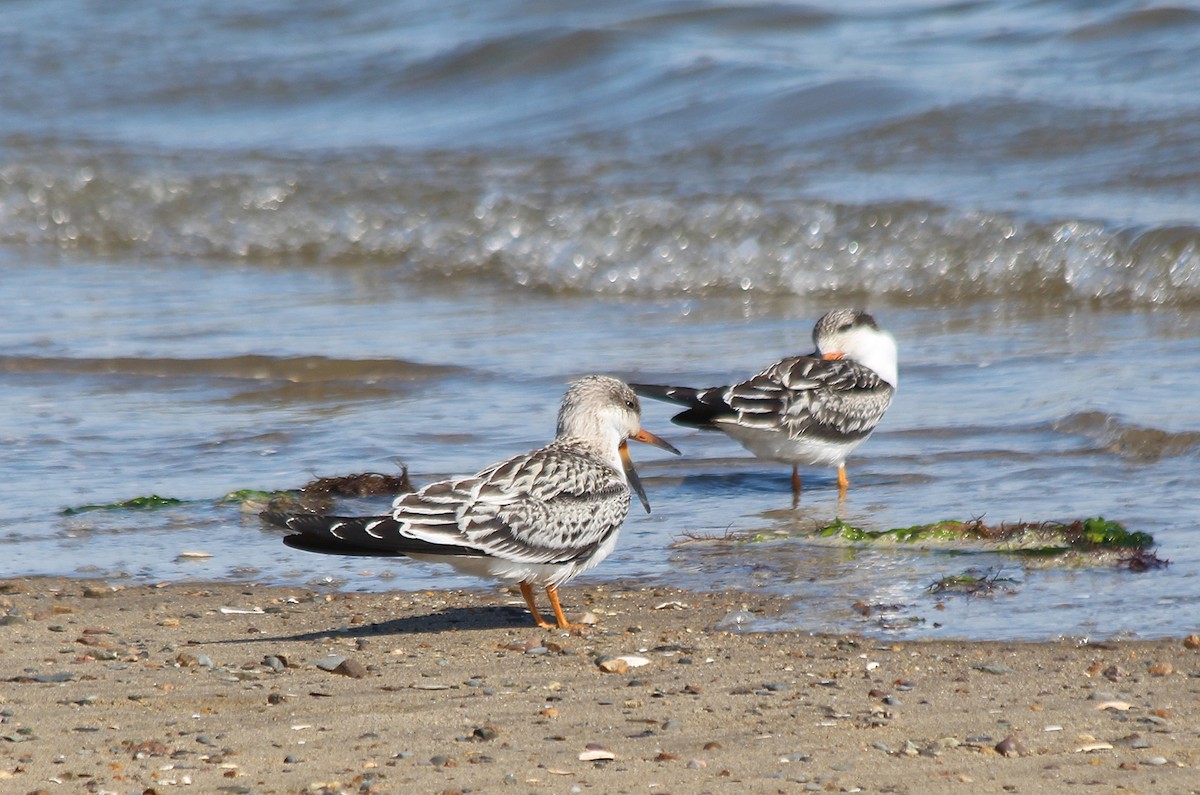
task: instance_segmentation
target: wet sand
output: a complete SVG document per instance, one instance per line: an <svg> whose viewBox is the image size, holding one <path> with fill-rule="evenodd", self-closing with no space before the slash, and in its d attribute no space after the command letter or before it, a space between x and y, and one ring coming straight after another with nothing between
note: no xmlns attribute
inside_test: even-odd
<svg viewBox="0 0 1200 795"><path fill-rule="evenodd" d="M302 589L204 583L125 586L60 579L19 579L0 582L0 792L422 793L467 792L601 793L844 792L942 793L1069 792L1189 793L1200 791L1200 638L1096 643L895 642L852 636L733 633L714 627L732 613L769 614L785 606L772 598L733 593L702 594L633 585L573 585L563 592L569 617L590 613L597 623L576 633L535 629L517 596L500 591L326 594Z"/></svg>

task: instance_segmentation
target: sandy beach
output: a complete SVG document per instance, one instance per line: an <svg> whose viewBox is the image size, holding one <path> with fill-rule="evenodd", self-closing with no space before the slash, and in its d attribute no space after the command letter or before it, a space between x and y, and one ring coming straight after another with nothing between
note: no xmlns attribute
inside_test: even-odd
<svg viewBox="0 0 1200 795"><path fill-rule="evenodd" d="M515 594L496 591L359 594L211 583L127 585L57 579L18 579L1 582L0 791L13 793L138 792L314 793L575 792L636 793L803 792L1073 792L1187 793L1200 791L1200 638L1098 643L893 642L860 637L726 631L719 623L769 615L783 605L746 593L703 594L632 585L572 586L564 592L568 616L596 623L573 633L535 629Z"/></svg>

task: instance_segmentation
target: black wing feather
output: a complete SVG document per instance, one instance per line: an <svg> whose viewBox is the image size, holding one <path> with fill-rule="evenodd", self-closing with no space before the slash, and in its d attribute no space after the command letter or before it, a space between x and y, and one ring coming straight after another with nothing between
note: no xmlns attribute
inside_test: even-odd
<svg viewBox="0 0 1200 795"><path fill-rule="evenodd" d="M736 416L737 412L726 401L724 395L728 387L717 387L700 389L676 386L631 384L632 389L641 396L687 406L686 410L672 417L672 422L683 426L705 430L718 430L716 423L720 419Z"/></svg>
<svg viewBox="0 0 1200 795"><path fill-rule="evenodd" d="M445 544L438 544L398 534L399 523L387 516L359 517L328 516L313 514L290 514L268 511L260 514L260 518L269 523L296 532L282 539L287 546L311 552L357 556L386 557L402 557L409 553L449 555L479 555L477 550ZM386 536L380 539L370 531Z"/></svg>

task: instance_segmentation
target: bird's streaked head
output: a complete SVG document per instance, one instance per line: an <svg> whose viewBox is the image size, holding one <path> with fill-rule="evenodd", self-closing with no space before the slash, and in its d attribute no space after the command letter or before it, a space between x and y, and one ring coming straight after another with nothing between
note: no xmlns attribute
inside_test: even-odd
<svg viewBox="0 0 1200 795"><path fill-rule="evenodd" d="M606 376L594 375L582 378L572 383L564 396L558 415L557 435L580 438L596 446L603 455L625 472L627 479L649 513L649 504L629 456L626 441L632 439L660 447L678 455L679 451L668 443L640 426L640 403L637 396L628 385L618 379Z"/></svg>
<svg viewBox="0 0 1200 795"><path fill-rule="evenodd" d="M825 358L848 358L872 370L894 388L898 385L897 349L893 336L880 328L873 317L865 311L847 308L829 311L814 326L813 339L817 354Z"/></svg>

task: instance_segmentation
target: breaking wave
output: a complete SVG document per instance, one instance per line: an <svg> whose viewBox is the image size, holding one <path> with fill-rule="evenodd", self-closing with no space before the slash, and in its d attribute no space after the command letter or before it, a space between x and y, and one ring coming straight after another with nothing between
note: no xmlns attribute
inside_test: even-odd
<svg viewBox="0 0 1200 795"><path fill-rule="evenodd" d="M398 278L426 284L464 281L553 292L628 295L748 293L798 295L854 291L931 304L1008 297L1025 301L1102 301L1133 305L1192 305L1200 303L1200 227L1117 228L1084 219L1034 220L993 212L956 210L920 202L850 204L785 196L742 186L721 194L691 188L680 179L666 187L652 175L610 174L620 164L582 166L554 158L516 161L458 154L407 161L395 157L253 158L230 161L217 159L95 154L71 158L27 157L0 168L0 243L9 249L52 247L73 255L151 258L198 258L283 266L384 267Z"/></svg>

